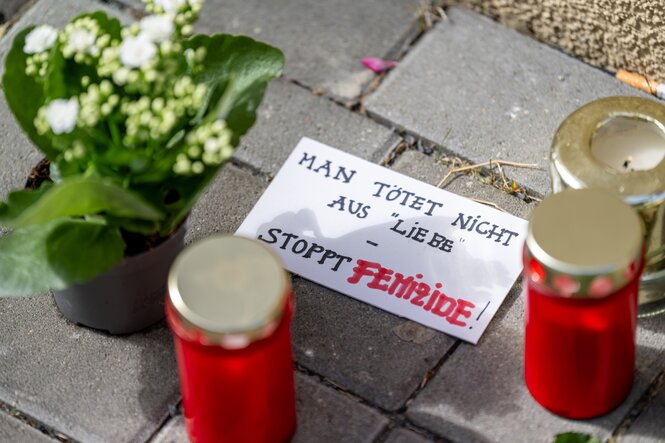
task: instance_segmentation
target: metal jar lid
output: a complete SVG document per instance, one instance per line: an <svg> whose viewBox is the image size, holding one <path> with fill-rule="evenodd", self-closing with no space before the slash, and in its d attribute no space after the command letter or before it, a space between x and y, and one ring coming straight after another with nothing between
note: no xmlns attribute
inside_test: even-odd
<svg viewBox="0 0 665 443"><path fill-rule="evenodd" d="M525 252L525 274L530 283L546 287L556 294L567 297L603 297L616 291L633 279L640 268L643 250L642 225L637 213L620 199L604 191L593 189L575 190L569 189L545 198L533 211L529 221Z"/></svg>
<svg viewBox="0 0 665 443"><path fill-rule="evenodd" d="M624 96L615 96L593 101L581 107L567 117L559 127L553 139L551 151L551 165L554 188L559 188L556 181L561 181L564 186L577 189L592 187L619 194L628 204L635 205L662 203L665 199L665 161L662 161L652 169L632 171L628 174L604 164L595 158L591 148L593 139L606 124L616 117L620 117L652 123L655 129L665 132L665 106L654 100L640 97Z"/></svg>
<svg viewBox="0 0 665 443"><path fill-rule="evenodd" d="M168 280L169 297L175 313L186 331L196 331L198 337L208 344L217 344L230 349L244 348L254 341L270 335L278 325L283 313L290 290L289 280L278 258L259 242L241 237L225 236L214 236L195 243L184 250L175 261L171 268Z"/></svg>

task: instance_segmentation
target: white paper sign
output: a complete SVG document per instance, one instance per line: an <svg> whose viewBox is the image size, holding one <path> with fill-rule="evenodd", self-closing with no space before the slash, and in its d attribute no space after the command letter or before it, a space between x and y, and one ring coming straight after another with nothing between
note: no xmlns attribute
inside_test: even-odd
<svg viewBox="0 0 665 443"><path fill-rule="evenodd" d="M475 344L479 339L521 271L521 252L526 230L526 221L379 166L307 138L303 138L235 234L262 240L280 256L288 270L339 292Z"/></svg>

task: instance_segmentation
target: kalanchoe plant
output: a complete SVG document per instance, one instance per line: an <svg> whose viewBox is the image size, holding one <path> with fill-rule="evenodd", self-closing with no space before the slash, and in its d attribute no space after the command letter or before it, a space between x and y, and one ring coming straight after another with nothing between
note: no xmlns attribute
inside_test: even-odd
<svg viewBox="0 0 665 443"><path fill-rule="evenodd" d="M17 34L6 59L3 87L8 104L24 131L50 162L50 179L37 188L11 192L6 203L0 203L0 224L12 230L0 240L0 295L21 295L62 288L88 280L111 267L136 248L136 240L165 238L181 224L201 193L253 123L268 82L282 73L283 55L278 49L242 36L218 35L192 35L192 26L202 6L202 0L146 0L148 15L137 23L125 26L101 12L82 14L60 30L45 25L24 29Z"/></svg>

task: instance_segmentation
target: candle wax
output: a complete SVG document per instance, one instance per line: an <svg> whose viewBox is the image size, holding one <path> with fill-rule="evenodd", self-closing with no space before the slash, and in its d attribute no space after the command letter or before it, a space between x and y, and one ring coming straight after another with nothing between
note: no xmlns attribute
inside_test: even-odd
<svg viewBox="0 0 665 443"><path fill-rule="evenodd" d="M621 116L614 116L599 127L591 140L591 150L594 158L604 164L620 172L628 172L653 169L665 158L665 134L661 128L654 123L640 118Z"/></svg>

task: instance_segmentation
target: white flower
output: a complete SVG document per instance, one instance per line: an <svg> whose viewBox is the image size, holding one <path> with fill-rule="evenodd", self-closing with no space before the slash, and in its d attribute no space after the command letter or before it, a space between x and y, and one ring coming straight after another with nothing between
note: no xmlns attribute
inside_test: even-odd
<svg viewBox="0 0 665 443"><path fill-rule="evenodd" d="M95 35L89 31L85 29L81 28L75 28L70 34L67 42L67 46L77 53L82 53L89 52L93 49L95 41Z"/></svg>
<svg viewBox="0 0 665 443"><path fill-rule="evenodd" d="M28 54L40 53L52 47L57 38L57 32L53 27L46 25L42 25L33 29L26 37L23 51Z"/></svg>
<svg viewBox="0 0 665 443"><path fill-rule="evenodd" d="M79 111L79 104L76 98L72 98L68 100L64 99L57 99L48 104L45 113L45 117L50 127L54 134L70 133L75 127Z"/></svg>
<svg viewBox="0 0 665 443"><path fill-rule="evenodd" d="M168 40L172 35L174 30L173 17L169 14L160 16L153 15L143 18L140 23L141 34L145 35L148 39L154 42L162 42Z"/></svg>
<svg viewBox="0 0 665 443"><path fill-rule="evenodd" d="M161 7L166 13L173 13L177 12L182 5L186 4L186 0L155 0L154 4Z"/></svg>
<svg viewBox="0 0 665 443"><path fill-rule="evenodd" d="M126 37L123 41L119 48L120 54L120 59L123 65L133 68L142 67L153 58L157 51L157 47L145 35L141 34L135 37Z"/></svg>

